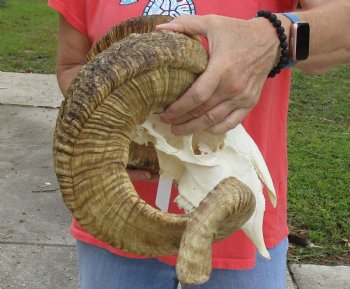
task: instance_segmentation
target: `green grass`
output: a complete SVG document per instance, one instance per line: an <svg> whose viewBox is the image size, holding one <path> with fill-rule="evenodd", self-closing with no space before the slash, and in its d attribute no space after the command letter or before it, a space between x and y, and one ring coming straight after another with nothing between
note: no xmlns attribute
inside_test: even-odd
<svg viewBox="0 0 350 289"><path fill-rule="evenodd" d="M350 65L345 65L322 76L307 77L297 71L293 72L293 77L289 121L289 222L292 232L308 238L315 244L323 248L295 248L291 250L291 259L307 262L313 261L350 264L349 243L345 240L350 240L350 129Z"/></svg>
<svg viewBox="0 0 350 289"><path fill-rule="evenodd" d="M312 242L323 248L291 248L289 258L293 261L319 263L328 262L350 264L349 249L349 243L345 241L350 239L350 131L350 65L339 68L323 76L307 77L294 70L289 119L289 223L292 232L311 239ZM0 71L51 73L55 72L55 59L57 43L57 34L58 18L57 13L47 7L47 0L7 0L5 6L0 8Z"/></svg>
<svg viewBox="0 0 350 289"><path fill-rule="evenodd" d="M58 14L47 6L47 0L7 0L4 6L0 7L0 71L34 72L39 73L54 73L55 69L55 58L57 47Z"/></svg>

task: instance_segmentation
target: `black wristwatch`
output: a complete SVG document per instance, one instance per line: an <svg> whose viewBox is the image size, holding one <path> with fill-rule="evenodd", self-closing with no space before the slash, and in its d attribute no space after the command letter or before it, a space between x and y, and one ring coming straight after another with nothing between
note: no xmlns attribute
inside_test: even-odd
<svg viewBox="0 0 350 289"><path fill-rule="evenodd" d="M307 59L309 55L310 31L310 27L308 23L302 22L300 20L295 14L291 13L281 13L286 17L292 22L290 32L289 45L290 57L290 61L286 67L290 67L294 65L299 61Z"/></svg>

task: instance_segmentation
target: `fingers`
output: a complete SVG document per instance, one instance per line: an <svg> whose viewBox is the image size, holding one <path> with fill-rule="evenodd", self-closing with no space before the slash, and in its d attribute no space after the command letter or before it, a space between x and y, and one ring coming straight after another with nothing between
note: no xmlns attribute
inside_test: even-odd
<svg viewBox="0 0 350 289"><path fill-rule="evenodd" d="M179 135L186 135L191 134L197 131L204 130L213 134L219 134L224 133L232 129L240 123L243 122L242 121L251 109L247 108L243 108L232 111L231 105L230 101L225 101L217 106L201 115L200 117L194 118L187 122L172 126L171 130L174 134Z"/></svg>
<svg viewBox="0 0 350 289"><path fill-rule="evenodd" d="M223 120L232 110L231 106L231 102L229 99L228 101L224 101L211 109L207 109L201 113L197 107L194 111L195 113L191 112L178 119L173 123L172 130L173 134L182 135L190 134L196 131L202 130L215 125ZM182 120L186 118L185 122ZM205 107L205 105L202 106Z"/></svg>
<svg viewBox="0 0 350 289"><path fill-rule="evenodd" d="M221 134L226 132L232 129L242 122L243 120L247 115L250 111L251 109L244 108L242 109L236 110L230 113L223 121L212 126L206 129L207 132L214 134Z"/></svg>
<svg viewBox="0 0 350 289"><path fill-rule="evenodd" d="M166 123L173 123L177 119L192 110L208 101L213 95L221 81L220 74L216 73L212 67L210 61L206 70L183 95L175 102L167 108L165 112L160 115L161 120ZM219 98L216 102L220 102Z"/></svg>
<svg viewBox="0 0 350 289"><path fill-rule="evenodd" d="M167 123L172 125L172 132L177 135L188 135L201 130L205 130L214 134L220 134L234 128L237 125L241 122L248 113L256 104L258 102L260 90L259 85L253 83L249 83L241 87L228 87L222 84L206 102L196 107L192 110L167 121L162 120Z"/></svg>
<svg viewBox="0 0 350 289"><path fill-rule="evenodd" d="M258 103L262 87L266 79L266 65L262 65L263 61L254 61L258 59L270 60L273 55L270 43L261 49L261 41L265 39L264 35L259 28L260 23L225 17L210 15L212 16L186 16L180 17L168 23L157 26L156 30L171 30L192 35L201 35L207 38L209 47L210 58L207 68L202 74L185 93L185 94L168 107L160 117L161 121L171 125L173 134L186 135L201 130L206 130L215 134L220 134L233 128L244 119L247 114ZM253 34L254 37L246 37Z"/></svg>
<svg viewBox="0 0 350 289"><path fill-rule="evenodd" d="M184 15L177 18L168 23L161 24L156 26L155 30L158 31L165 30L169 30L177 32L179 32L191 35L201 35L205 36L206 34L206 22L202 20L207 16Z"/></svg>
<svg viewBox="0 0 350 289"><path fill-rule="evenodd" d="M161 120L166 123L171 123L182 115L207 101L212 95L220 82L220 76L215 70L215 65L213 65L213 61L209 61L208 67L207 67L205 72L201 75L188 91L178 100L170 106L167 109L161 116ZM169 30L194 35L201 35L206 36L207 27L207 21L204 20L209 16L201 16L185 15L180 17L179 17L170 22L156 26L156 31L165 30Z"/></svg>

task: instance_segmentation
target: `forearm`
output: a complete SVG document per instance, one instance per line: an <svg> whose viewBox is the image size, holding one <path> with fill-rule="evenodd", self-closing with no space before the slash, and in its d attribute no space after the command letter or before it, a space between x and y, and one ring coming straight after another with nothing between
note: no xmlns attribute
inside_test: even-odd
<svg viewBox="0 0 350 289"><path fill-rule="evenodd" d="M56 69L58 83L63 95L66 96L66 92L71 82L81 68L84 64L86 56L91 46L91 44L87 37L76 30L67 22L63 16L60 16L59 37L59 41L57 57L57 71Z"/></svg>
<svg viewBox="0 0 350 289"><path fill-rule="evenodd" d="M348 30L350 26L350 1L329 1L327 4L326 1L301 1L304 9L301 11L296 13L301 20L310 24L310 53L309 58L305 61L301 61L295 66L299 69L308 74L320 74L326 72L332 68L341 64L350 63L350 34Z"/></svg>
<svg viewBox="0 0 350 289"><path fill-rule="evenodd" d="M60 65L62 66L57 65L57 79L59 87L65 98L66 96L66 92L71 82L82 67L84 65L76 63L78 64L73 64L68 66Z"/></svg>

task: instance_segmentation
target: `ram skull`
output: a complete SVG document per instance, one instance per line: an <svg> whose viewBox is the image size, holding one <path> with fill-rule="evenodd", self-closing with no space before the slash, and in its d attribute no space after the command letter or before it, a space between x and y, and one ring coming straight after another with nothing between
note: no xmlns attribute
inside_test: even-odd
<svg viewBox="0 0 350 289"><path fill-rule="evenodd" d="M175 32L153 32L155 25L170 21L171 17L150 16L130 19L114 27L94 45L87 58L87 62L71 84L60 109L55 129L53 150L55 170L64 202L80 225L98 239L127 252L150 256L178 254L177 274L181 284L199 284L207 281L211 273L211 243L225 238L241 227L264 257L270 258L262 237L262 225L265 202L262 190L262 182L266 185L272 204L276 204L275 191L265 163L256 145L241 125L221 136L214 136L201 132L190 136L180 137L171 134L168 126L159 122L157 114L183 94L205 69L208 61L207 54L199 40ZM126 171L126 166L159 171L161 175L173 178L178 185L179 195L176 200L179 206L185 209L186 214L178 215L160 211L150 206L138 196Z"/></svg>

